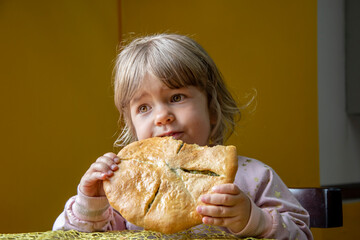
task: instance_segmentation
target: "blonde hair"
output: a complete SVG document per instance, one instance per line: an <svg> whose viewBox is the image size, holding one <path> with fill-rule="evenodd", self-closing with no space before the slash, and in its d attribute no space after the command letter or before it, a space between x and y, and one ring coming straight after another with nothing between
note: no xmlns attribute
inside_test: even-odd
<svg viewBox="0 0 360 240"><path fill-rule="evenodd" d="M115 143L115 146L124 146L129 143L137 140L135 130L132 124L129 109L129 103L135 93L139 88L146 74L150 73L162 81L168 88L179 88L189 86L195 86L206 94L210 113L216 115L216 124L212 126L212 130L209 141L210 144L222 144L233 133L237 116L240 116L240 111L235 101L227 89L221 75L214 62L202 47L197 42L186 36L174 34L156 34L135 39L129 44L123 47L116 60L114 82L115 104L120 113L119 122L123 129Z"/></svg>

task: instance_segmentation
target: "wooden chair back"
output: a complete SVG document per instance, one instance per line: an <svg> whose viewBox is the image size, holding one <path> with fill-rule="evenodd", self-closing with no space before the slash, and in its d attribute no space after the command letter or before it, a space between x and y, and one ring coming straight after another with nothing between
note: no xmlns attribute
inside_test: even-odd
<svg viewBox="0 0 360 240"><path fill-rule="evenodd" d="M341 190L337 188L290 188L290 190L304 208L309 212L310 216L310 227L317 228L323 228L340 227L343 225L342 202Z"/></svg>

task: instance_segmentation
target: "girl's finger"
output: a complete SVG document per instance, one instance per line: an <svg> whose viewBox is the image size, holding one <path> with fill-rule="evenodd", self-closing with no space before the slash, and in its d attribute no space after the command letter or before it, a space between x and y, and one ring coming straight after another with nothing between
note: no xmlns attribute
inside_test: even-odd
<svg viewBox="0 0 360 240"><path fill-rule="evenodd" d="M114 163L119 163L120 161L119 157L114 153L112 152L110 152L103 155L103 156L107 157L111 159L112 159L112 161L116 162Z"/></svg>
<svg viewBox="0 0 360 240"><path fill-rule="evenodd" d="M236 221L238 220L234 217L224 218L220 218L205 216L202 218L202 222L205 224L218 226L222 226L225 227L230 225Z"/></svg>
<svg viewBox="0 0 360 240"><path fill-rule="evenodd" d="M209 216L219 218L226 218L233 217L237 216L238 213L232 208L230 207L218 206L214 206L209 205L205 206L198 206L197 209L196 209L198 213L205 216Z"/></svg>
<svg viewBox="0 0 360 240"><path fill-rule="evenodd" d="M223 184L215 186L212 189L213 192L216 193L231 194L236 195L241 193L241 190L234 184L230 183L228 184Z"/></svg>
<svg viewBox="0 0 360 240"><path fill-rule="evenodd" d="M213 193L211 194L206 194L201 196L200 198L203 203L214 205L233 206L239 201L239 199L238 195L223 194Z"/></svg>
<svg viewBox="0 0 360 240"><path fill-rule="evenodd" d="M96 162L94 163L93 163L87 172L87 174L93 174L94 172L98 172L108 175L106 176L111 176L113 175L113 171L117 170L118 166L117 165L113 166L108 166L107 164L100 162Z"/></svg>
<svg viewBox="0 0 360 240"><path fill-rule="evenodd" d="M116 170L118 169L118 165L111 159L108 157L107 157L101 156L103 157L99 157L96 161L95 163L99 163L104 164L110 168L112 170Z"/></svg>
<svg viewBox="0 0 360 240"><path fill-rule="evenodd" d="M84 185L92 185L96 182L100 180L106 180L108 176L108 174L110 174L110 172L108 173L98 172L92 172L92 173L85 176L83 180Z"/></svg>

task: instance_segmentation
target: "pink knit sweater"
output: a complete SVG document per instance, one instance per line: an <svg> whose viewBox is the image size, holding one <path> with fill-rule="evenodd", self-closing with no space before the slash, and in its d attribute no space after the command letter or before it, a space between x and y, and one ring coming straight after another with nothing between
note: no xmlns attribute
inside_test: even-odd
<svg viewBox="0 0 360 240"><path fill-rule="evenodd" d="M234 183L245 193L248 195L252 202L251 215L248 224L240 233L231 233L244 237L258 237L282 239L313 239L312 234L309 228L309 215L294 197L280 178L270 167L257 160L239 156L238 159L238 169ZM78 195L70 198L67 202L64 210L56 220L52 230L68 230L72 229L86 232L103 231L122 230L126 229L133 230L141 228L127 221L116 211L109 204L106 197L87 197L78 190ZM201 228L202 224L196 227ZM225 227L225 231L229 232Z"/></svg>

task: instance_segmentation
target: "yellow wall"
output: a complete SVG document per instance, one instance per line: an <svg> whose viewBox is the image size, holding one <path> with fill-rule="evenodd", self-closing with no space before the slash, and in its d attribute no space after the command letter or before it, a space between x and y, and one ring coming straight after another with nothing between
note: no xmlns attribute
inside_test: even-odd
<svg viewBox="0 0 360 240"><path fill-rule="evenodd" d="M113 150L112 145L117 122L117 113L113 103L111 86L112 62L115 58L118 41L118 16L117 1L77 0L48 1L44 0L3 0L0 4L0 107L1 111L0 126L1 171L0 178L1 197L0 202L0 233L44 231L50 230L55 219L62 210L67 199L76 193L76 188L82 175L96 158L105 152Z"/></svg>
<svg viewBox="0 0 360 240"><path fill-rule="evenodd" d="M319 186L318 138L317 117L317 70L316 47L316 1L290 1L286 0L266 1L229 0L225 1L215 0L193 0L173 1L121 0L121 26L123 38L146 33L165 32L173 32L190 35L203 45L218 65L233 93L243 102L247 95L253 93L253 89L257 89L257 105L255 111L251 114L254 104L244 111L243 120L239 125L237 133L228 143L237 145L239 154L259 159L273 167L289 186Z"/></svg>
<svg viewBox="0 0 360 240"><path fill-rule="evenodd" d="M2 0L0 6L0 78L1 82L0 95L1 169L0 182L2 191L0 203L0 233L50 230L55 219L62 210L66 200L76 193L76 187L82 175L93 161L104 152L111 151L116 129L117 114L113 105L111 85L112 62L115 57L119 28L123 37L156 32L174 32L191 35L205 47L218 65L233 93L243 102L253 93L253 89L257 90L256 110L253 104L243 112L243 118L235 135L227 142L238 146L239 154L257 158L271 165L289 186L319 186L319 176L316 81L316 1L293 1L283 0L261 1L233 0L189 0L175 1L121 0L120 26L118 26L118 1L76 0L51 1L41 0ZM332 239L344 234L350 238L358 225L359 204L344 204L344 228L314 230L315 239Z"/></svg>
<svg viewBox="0 0 360 240"><path fill-rule="evenodd" d="M172 32L190 35L203 45L218 65L232 91L241 102L245 102L256 88L257 93L256 110L253 104L243 112L243 118L237 129L237 133L227 143L237 145L239 154L257 158L273 167L288 186L298 187L311 186L316 187L320 185L319 166L317 86L317 5L315 0L294 1L282 0L260 1L236 0L189 0L175 1L121 0L121 24L122 38L128 38L132 36L161 32ZM359 203L344 204L344 227L329 229L313 229L315 239L341 239L345 238L353 239L359 224Z"/></svg>

